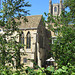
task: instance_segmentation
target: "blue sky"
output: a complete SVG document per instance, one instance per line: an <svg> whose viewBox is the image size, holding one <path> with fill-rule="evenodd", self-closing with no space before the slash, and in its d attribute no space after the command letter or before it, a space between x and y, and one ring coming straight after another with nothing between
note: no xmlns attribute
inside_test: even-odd
<svg viewBox="0 0 75 75"><path fill-rule="evenodd" d="M30 10L29 14L30 13L32 15L44 15L44 12L48 13L49 11L49 0L26 0L24 1L29 1L29 3L33 6L26 8L24 8ZM60 0L52 0L52 3L60 3ZM2 1L3 0L1 0L1 1ZM68 10L68 9L67 8L67 10Z"/></svg>
<svg viewBox="0 0 75 75"><path fill-rule="evenodd" d="M48 13L49 11L49 0L27 0L25 1L29 1L29 2L32 6L28 8L30 11L29 13L32 15L42 15L40 14L44 15L44 12ZM61 1L59 0L52 0L52 3L59 3Z"/></svg>
<svg viewBox="0 0 75 75"><path fill-rule="evenodd" d="M29 14L30 13L32 15L44 15L44 12L48 13L49 11L49 0L26 0L24 1L29 1L29 4L31 4L31 7L24 8L30 10ZM56 3L57 3L58 0L54 0L51 2ZM2 1L3 0L1 0L1 1Z"/></svg>

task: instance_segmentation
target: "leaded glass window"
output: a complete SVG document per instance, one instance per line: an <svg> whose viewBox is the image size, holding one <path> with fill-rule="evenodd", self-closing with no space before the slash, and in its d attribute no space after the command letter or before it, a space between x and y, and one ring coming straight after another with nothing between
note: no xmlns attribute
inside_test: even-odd
<svg viewBox="0 0 75 75"><path fill-rule="evenodd" d="M27 58L23 58L23 63L26 63L27 62Z"/></svg>
<svg viewBox="0 0 75 75"><path fill-rule="evenodd" d="M57 12L57 7L55 7L54 10L54 12Z"/></svg>
<svg viewBox="0 0 75 75"><path fill-rule="evenodd" d="M26 48L31 48L31 37L30 32L28 32L26 38Z"/></svg>
<svg viewBox="0 0 75 75"><path fill-rule="evenodd" d="M20 40L21 44L24 44L24 35L23 31L20 35Z"/></svg>

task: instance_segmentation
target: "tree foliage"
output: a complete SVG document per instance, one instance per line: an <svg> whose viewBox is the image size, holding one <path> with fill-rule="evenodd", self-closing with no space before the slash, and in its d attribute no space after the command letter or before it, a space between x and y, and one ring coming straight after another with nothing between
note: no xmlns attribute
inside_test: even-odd
<svg viewBox="0 0 75 75"><path fill-rule="evenodd" d="M47 69L43 68L39 68L39 69L35 71L35 70L28 67L26 68L28 69L26 69L22 67L21 68L16 70L17 71L12 71L12 70L9 66L5 66L5 64L10 62L10 64L11 62L14 66L12 58L15 58L17 62L16 68L17 67L20 65L20 61L17 60L20 60L20 48L24 47L23 46L20 42L16 41L16 38L19 36L20 32L18 28L18 25L20 25L20 22L16 22L15 19L15 18L20 19L22 15L23 16L27 16L25 15L29 13L22 7L31 6L23 0L3 0L3 8L0 12L1 13L2 13L0 17L1 17L0 20L0 25L3 29L5 32L2 34L0 34L0 75L64 75L62 74L67 75L75 75L75 66L74 68L75 60L74 62L75 56L75 14L74 9L71 9L75 7L74 2L75 0L66 0L65 2L65 6L70 8L70 12L62 12L61 16L59 17L60 16L55 17L49 14L44 13L46 14L46 17L48 14L48 18L46 22L49 24L49 29L53 31L54 33L55 31L55 29L54 28L55 26L56 27L58 31L57 40L56 39L53 45L52 46L52 50L53 56L54 56L56 61L58 64L59 67L56 71L53 66L49 67L45 68ZM12 36L15 32L19 33L17 34L13 36ZM51 24L51 23L55 23L54 24L54 27ZM12 50L15 53L13 54L12 55ZM10 38L9 40L5 38ZM54 19L55 18L57 19Z"/></svg>
<svg viewBox="0 0 75 75"><path fill-rule="evenodd" d="M70 16L71 14L72 18L75 18L75 4L74 6L75 0L64 0L64 3L65 7L69 7L70 11ZM74 20L75 22L75 19Z"/></svg>
<svg viewBox="0 0 75 75"><path fill-rule="evenodd" d="M51 13L45 15L48 15L48 18L46 22L48 23L49 27L49 29L55 33L55 29L56 30L58 31L58 35L56 37L57 41L56 39L53 45L52 44L52 49L53 57L55 57L56 62L57 62L59 67L62 67L64 65L65 66L68 64L66 63L71 63L73 66L75 64L75 60L74 62L75 56L75 14L74 9L75 11L74 7L75 7L74 1L75 3L75 0L65 0L65 4L64 2L65 6L65 7L69 7L70 8L70 12L64 11L61 12L63 13L59 16L53 16L49 14ZM54 23L54 25L51 24Z"/></svg>
<svg viewBox="0 0 75 75"><path fill-rule="evenodd" d="M25 7L30 7L31 6L28 1L27 3L25 0L3 0L2 7L3 7L0 12L1 13L0 16L0 26L3 30L4 33L0 34L0 57L1 61L0 59L1 65L4 65L4 67L6 63L12 63L14 66L13 57L16 61L16 69L19 65L20 67L20 50L23 46L20 42L16 40L19 36L20 32L19 28L17 27L22 23L20 22L16 22L15 19L19 19L18 20L22 17L27 15L28 13L29 15L28 10L25 9Z"/></svg>

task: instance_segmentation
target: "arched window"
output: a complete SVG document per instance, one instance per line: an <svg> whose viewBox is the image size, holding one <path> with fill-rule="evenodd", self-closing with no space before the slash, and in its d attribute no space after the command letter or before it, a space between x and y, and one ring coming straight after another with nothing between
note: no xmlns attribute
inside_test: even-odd
<svg viewBox="0 0 75 75"><path fill-rule="evenodd" d="M55 7L54 10L54 12L57 12L57 7Z"/></svg>
<svg viewBox="0 0 75 75"><path fill-rule="evenodd" d="M25 33L21 32L20 37L20 41L23 45L24 43L24 34Z"/></svg>
<svg viewBox="0 0 75 75"><path fill-rule="evenodd" d="M31 48L31 37L30 32L28 32L26 38L26 48Z"/></svg>
<svg viewBox="0 0 75 75"><path fill-rule="evenodd" d="M27 58L23 58L23 63L26 63L27 62Z"/></svg>

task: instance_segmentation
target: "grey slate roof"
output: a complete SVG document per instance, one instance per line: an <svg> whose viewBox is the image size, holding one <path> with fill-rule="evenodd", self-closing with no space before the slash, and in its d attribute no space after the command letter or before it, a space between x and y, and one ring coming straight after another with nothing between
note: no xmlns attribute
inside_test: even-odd
<svg viewBox="0 0 75 75"><path fill-rule="evenodd" d="M26 18L28 21L29 22L24 22L24 20L22 19L20 19L21 23L22 24L18 27L21 29L33 28L37 28L42 18L42 15L34 15L32 16L26 16Z"/></svg>

